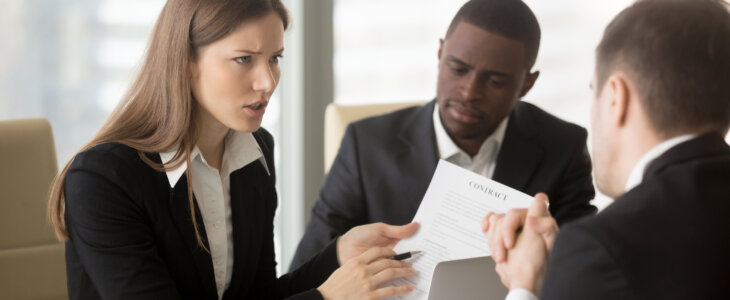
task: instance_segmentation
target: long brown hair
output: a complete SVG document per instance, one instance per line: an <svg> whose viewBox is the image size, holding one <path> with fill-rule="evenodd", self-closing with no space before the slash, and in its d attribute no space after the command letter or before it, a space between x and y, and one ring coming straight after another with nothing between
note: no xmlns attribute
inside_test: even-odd
<svg viewBox="0 0 730 300"><path fill-rule="evenodd" d="M100 143L117 142L137 150L140 158L153 169L161 172L179 167L184 162L190 163L190 154L198 139L197 106L192 95L191 86L190 64L194 62L199 49L227 36L244 22L264 15L273 11L280 16L286 29L289 22L287 10L279 0L168 0L163 9L154 27L143 64L136 79L94 138L81 148L80 153ZM74 159L72 158L54 180L51 190L48 205L49 219L59 240L65 241L69 238L65 221L65 176ZM186 169L190 212L199 245L205 247L198 229L194 208L190 169ZM157 153L167 151L179 147L172 160L164 165L151 160L145 153Z"/></svg>

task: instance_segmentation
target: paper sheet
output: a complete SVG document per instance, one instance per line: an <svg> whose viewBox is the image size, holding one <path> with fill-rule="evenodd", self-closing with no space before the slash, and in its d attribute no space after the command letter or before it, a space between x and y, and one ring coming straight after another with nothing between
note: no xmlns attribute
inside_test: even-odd
<svg viewBox="0 0 730 300"><path fill-rule="evenodd" d="M434 268L438 262L491 255L486 238L481 231L481 220L489 212L504 213L513 208L527 208L532 203L533 197L443 160L440 160L432 179L413 221L420 222L420 228L415 235L398 243L393 250L398 253L410 251L423 251L409 260L417 274L411 277L392 281L391 284L401 285L406 284L414 285L414 291L404 296L395 297L390 299L427 299Z"/></svg>

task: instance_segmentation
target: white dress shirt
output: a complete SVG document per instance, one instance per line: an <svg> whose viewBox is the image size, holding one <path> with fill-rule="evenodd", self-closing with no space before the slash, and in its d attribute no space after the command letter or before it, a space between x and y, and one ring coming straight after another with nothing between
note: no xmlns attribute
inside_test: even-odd
<svg viewBox="0 0 730 300"><path fill-rule="evenodd" d="M625 185L625 191L627 192L637 186L642 182L645 171L649 164L670 149L684 142L697 137L697 135L683 135L666 140L653 147L642 156L633 167ZM512 289L504 300L536 300L539 298L529 291L524 289Z"/></svg>
<svg viewBox="0 0 730 300"><path fill-rule="evenodd" d="M262 152L252 133L243 133L230 130L224 140L225 147L220 171L208 164L197 146L191 151L191 165L192 189L201 212L206 233L213 266L218 296L220 300L231 282L234 258L231 215L230 182L230 173L258 160L263 164L265 169L269 172ZM175 186L187 169L187 164L185 161L180 167L166 172L171 187ZM162 162L167 163L172 159L177 149L167 152L160 153Z"/></svg>
<svg viewBox="0 0 730 300"><path fill-rule="evenodd" d="M440 158L488 178L492 178L496 166L496 162L499 151L504 138L509 117L504 118L495 130L482 144L476 155L472 157L455 144L446 131L440 117L438 104L434 106L433 120L435 135Z"/></svg>
<svg viewBox="0 0 730 300"><path fill-rule="evenodd" d="M698 136L692 134L690 135L683 135L666 140L653 147L640 158L632 169L625 185L625 192L627 192L641 183L646 169L650 163L670 149L677 145L694 138Z"/></svg>

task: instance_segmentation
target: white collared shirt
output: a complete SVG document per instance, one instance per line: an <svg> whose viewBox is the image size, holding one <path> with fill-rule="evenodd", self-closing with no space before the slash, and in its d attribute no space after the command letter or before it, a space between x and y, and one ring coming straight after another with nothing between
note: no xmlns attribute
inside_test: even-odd
<svg viewBox="0 0 730 300"><path fill-rule="evenodd" d="M627 192L642 183L645 171L649 164L670 149L684 142L697 137L694 133L689 135L683 135L666 140L653 147L642 156L633 167L625 185L625 191ZM505 300L537 300L538 298L528 290L522 289L514 289L509 291L508 295L506 296Z"/></svg>
<svg viewBox="0 0 730 300"><path fill-rule="evenodd" d="M210 166L205 159L196 145L191 154L192 189L201 212L211 254L218 296L220 300L231 281L234 261L230 195L230 173L258 160L261 162L268 173L269 171L262 153L252 133L243 133L230 130L224 141L225 147L220 171ZM187 162L177 168L166 172L171 188L175 186L187 169ZM177 149L171 151L159 153L163 164L169 162L173 157Z"/></svg>
<svg viewBox="0 0 730 300"><path fill-rule="evenodd" d="M698 136L695 134L689 134L676 137L666 140L653 147L643 155L633 167L625 185L625 192L627 192L641 183L646 169L650 163L670 149L677 145L694 138Z"/></svg>
<svg viewBox="0 0 730 300"><path fill-rule="evenodd" d="M505 117L494 131L482 144L476 155L472 157L456 145L446 131L440 117L438 104L434 106L433 120L435 135L440 158L488 178L492 178L496 166L496 162L499 151L504 138L509 117Z"/></svg>

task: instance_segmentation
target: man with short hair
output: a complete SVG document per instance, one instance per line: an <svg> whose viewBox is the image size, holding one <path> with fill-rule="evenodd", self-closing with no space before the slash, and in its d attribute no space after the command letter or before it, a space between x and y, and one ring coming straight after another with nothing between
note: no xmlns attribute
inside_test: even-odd
<svg viewBox="0 0 730 300"><path fill-rule="evenodd" d="M406 224L412 220L426 191L439 159L446 160L529 194L544 192L551 196L551 212L561 224L596 212L589 202L594 196L590 160L587 154L585 129L557 118L531 104L519 101L533 86L540 73L531 71L536 59L540 40L540 27L532 11L520 0L474 0L466 3L455 16L438 51L439 67L436 99L424 106L410 108L353 123L347 129L338 154L321 190L320 198L312 210L312 216L292 264L294 269L326 245L328 241L357 225L378 222L393 224Z"/></svg>
<svg viewBox="0 0 730 300"><path fill-rule="evenodd" d="M719 299L728 297L727 285L730 281L730 219L726 216L730 208L730 147L723 139L730 125L730 18L727 5L715 0L641 0L623 11L609 24L596 51L596 70L592 85L595 91L591 115L596 182L599 189L616 200L600 214L563 226L559 233L540 196L529 210L512 210L506 216L488 215L484 223L502 282L511 289L508 299L536 299L538 293L541 299ZM518 227L522 231L513 243Z"/></svg>

